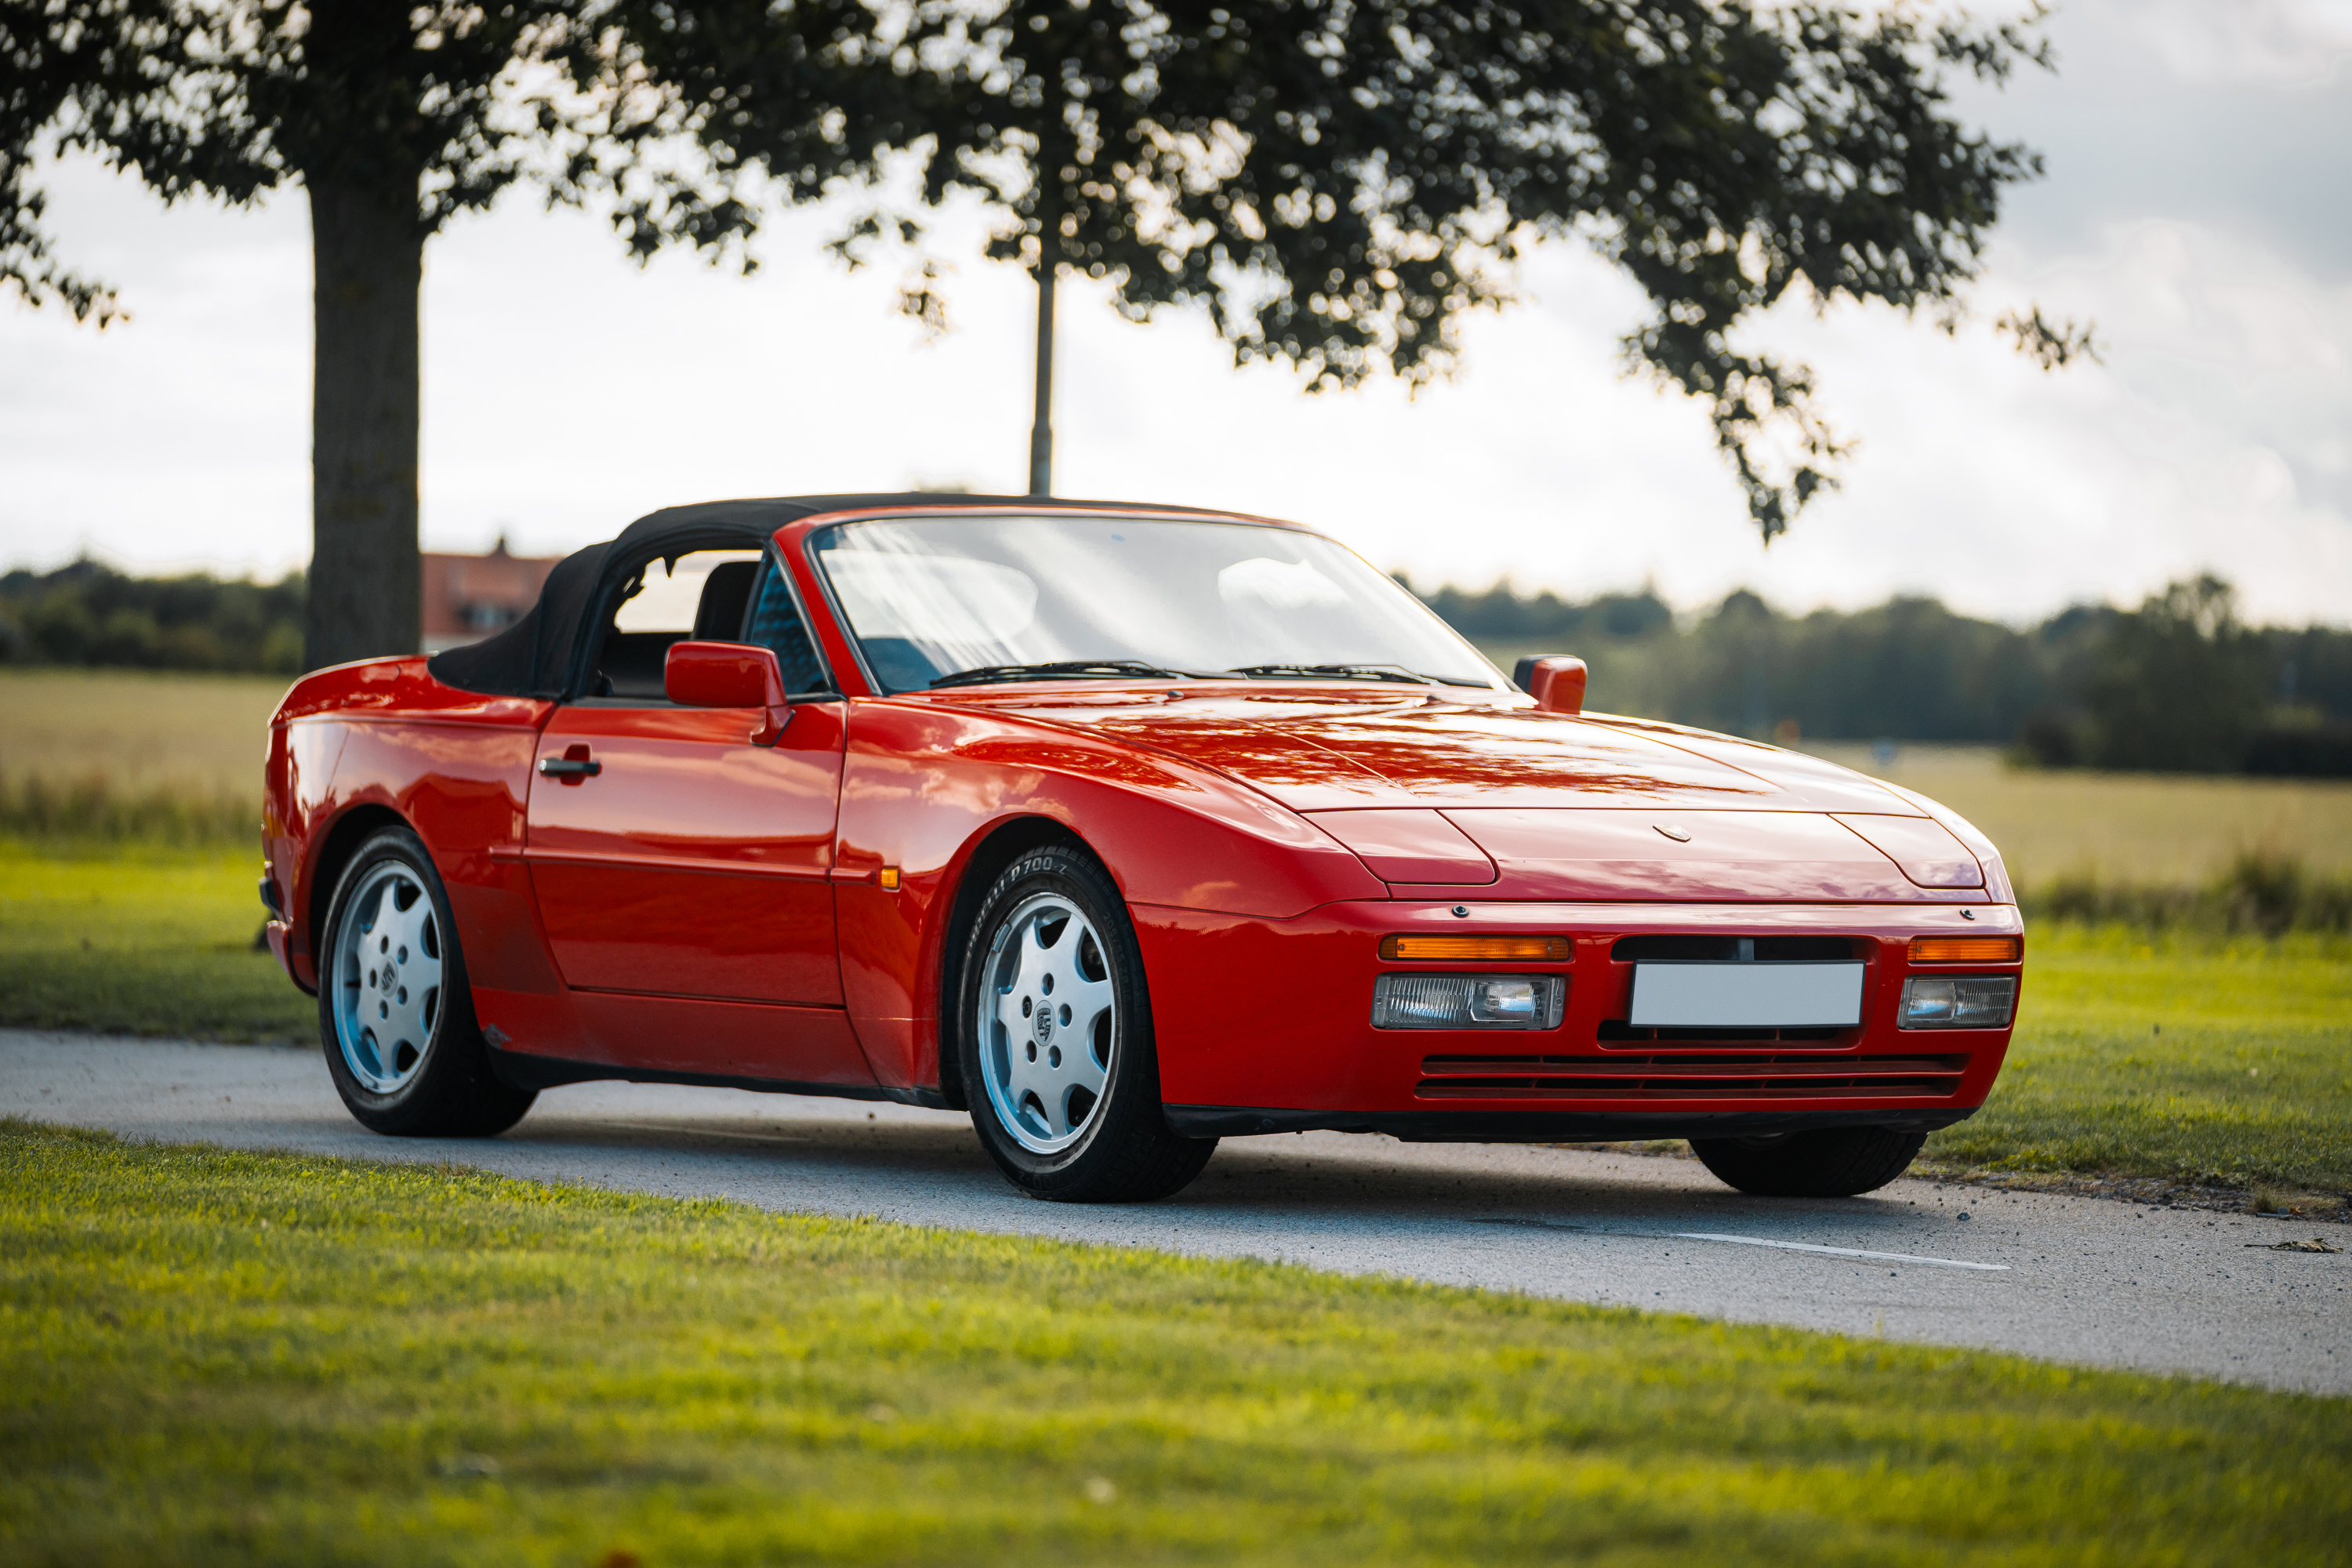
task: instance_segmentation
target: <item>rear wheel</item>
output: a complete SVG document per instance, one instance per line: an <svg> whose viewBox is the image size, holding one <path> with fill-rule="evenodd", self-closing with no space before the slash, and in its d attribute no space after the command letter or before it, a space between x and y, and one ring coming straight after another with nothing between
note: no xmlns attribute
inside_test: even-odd
<svg viewBox="0 0 2352 1568"><path fill-rule="evenodd" d="M1924 1144L1927 1133L1885 1127L1851 1127L1763 1136L1690 1140L1692 1150L1712 1173L1733 1188L1758 1195L1820 1197L1855 1195L1880 1188L1902 1174Z"/></svg>
<svg viewBox="0 0 2352 1568"><path fill-rule="evenodd" d="M354 1118L373 1131L392 1135L456 1137L491 1136L514 1125L536 1098L496 1079L478 1028L445 891L423 842L407 828L387 828L367 839L339 881L324 926L319 1003L323 1048L338 1091Z"/></svg>
<svg viewBox="0 0 2352 1568"><path fill-rule="evenodd" d="M957 1015L960 1059L975 1127L984 1147L1012 1184L1035 1197L1075 1202L1142 1202L1169 1195L1190 1183L1206 1164L1216 1141L1183 1139L1168 1130L1162 1110L1148 994L1137 945L1116 887L1097 862L1075 849L1056 846L1028 852L1005 869L991 886L964 951Z"/></svg>

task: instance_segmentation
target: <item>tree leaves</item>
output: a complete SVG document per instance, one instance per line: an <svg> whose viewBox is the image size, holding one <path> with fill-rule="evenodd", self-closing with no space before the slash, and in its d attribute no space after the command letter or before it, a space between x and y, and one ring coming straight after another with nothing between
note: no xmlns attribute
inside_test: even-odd
<svg viewBox="0 0 2352 1568"><path fill-rule="evenodd" d="M1701 0L1289 0L1227 6L1143 0L921 0L896 39L924 206L973 193L998 216L988 255L1034 268L1043 255L1109 284L1116 307L1138 320L1172 305L1202 305L1238 361L1293 363L1312 388L1348 387L1382 372L1419 386L1454 367L1463 321L1513 299L1516 264L1532 243L1573 237L1593 247L1641 284L1654 314L1624 339L1629 366L1704 402L1767 541L1834 479L1849 448L1821 411L1810 370L1738 345L1742 321L1793 295L1818 310L1839 300L1874 300L1955 326L2003 186L2040 172L2031 151L1968 131L1948 110L1946 72L2003 78L2017 63L2050 63L2031 17L1982 32L1808 5L1757 9ZM2049 328L2036 313L2011 332L2049 368L2094 351L2087 328Z"/></svg>
<svg viewBox="0 0 2352 1568"><path fill-rule="evenodd" d="M0 272L23 296L103 321L120 310L110 293L51 253L28 161L47 149L83 149L137 173L169 201L195 191L242 203L290 180L329 176L415 208L421 235L529 180L552 202L604 205L633 256L683 243L741 264L766 208L855 185L870 205L836 243L854 260L892 237L920 247L924 215L961 193L995 215L989 256L1034 268L1044 261L1102 279L1130 319L1199 305L1241 362L1287 363L1315 389L1348 387L1383 373L1421 386L1456 365L1465 320L1511 301L1528 246L1570 238L1595 247L1643 288L1652 311L1623 341L1628 366L1702 402L1767 541L1835 479L1849 448L1822 411L1811 372L1742 343L1744 323L1783 301L1876 300L1955 327L2004 186L2040 173L2036 154L1967 129L1949 111L1948 73L2000 79L2019 64L2051 64L2032 16L1984 30L1810 3L1759 8L1715 0L928 0L873 6L857 0L519 0L470 4L399 0L17 0L0 18ZM2045 369L2097 354L2089 327L2048 324L2038 310L2000 323ZM936 265L919 257L903 295L934 330L945 320Z"/></svg>

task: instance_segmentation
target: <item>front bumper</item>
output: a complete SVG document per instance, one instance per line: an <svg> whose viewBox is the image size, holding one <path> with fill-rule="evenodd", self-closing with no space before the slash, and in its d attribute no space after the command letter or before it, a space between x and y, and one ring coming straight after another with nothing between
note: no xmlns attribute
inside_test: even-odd
<svg viewBox="0 0 2352 1568"><path fill-rule="evenodd" d="M1171 1126L1194 1137L1328 1129L1387 1131L1409 1140L1592 1141L1744 1135L1844 1125L1945 1126L1980 1107L2003 1061L2011 1029L1898 1030L1895 1015L1913 936L2022 933L2013 905L1431 904L1362 901L1329 905L1287 921L1142 906L1131 909L1150 978L1163 1100ZM1842 936L1864 964L1862 1024L1841 1030L1637 1031L1624 1026L1633 965L1611 952L1623 937L1685 933L1721 936ZM1373 1029L1370 1016L1374 979L1381 973L1464 967L1382 962L1379 939L1390 933L1569 936L1573 954L1563 963L1495 964L1496 971L1565 974L1570 990L1559 1028L1547 1030ZM2020 973L2013 964L1968 964L1967 973Z"/></svg>

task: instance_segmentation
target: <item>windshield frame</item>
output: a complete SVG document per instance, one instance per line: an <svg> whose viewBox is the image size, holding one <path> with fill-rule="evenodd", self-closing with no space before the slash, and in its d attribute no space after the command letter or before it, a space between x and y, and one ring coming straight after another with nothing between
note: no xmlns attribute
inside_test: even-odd
<svg viewBox="0 0 2352 1568"><path fill-rule="evenodd" d="M880 698L950 694L981 687L948 686L895 690L875 675L859 635L822 563L820 544L832 534L867 522L979 521L993 518L1148 522L1255 527L1312 537L1351 556L1382 579L1390 577L1341 541L1297 522L1250 515L1145 507L1062 505L1042 497L1036 507L996 504L836 513L805 520L796 542L802 562L824 600L830 617L869 694ZM1378 685L1404 696L1405 690L1394 679L1345 674L1255 677L1235 672L1162 677L1130 675L1087 677L1038 675L1038 684L1067 685L1282 684ZM1491 679L1482 687L1433 679L1413 689L1419 693L1457 693L1465 699L1518 696L1517 689L1481 650L1400 583L1395 586L1469 655L1473 668L1491 672ZM987 685L1015 684L1002 679Z"/></svg>

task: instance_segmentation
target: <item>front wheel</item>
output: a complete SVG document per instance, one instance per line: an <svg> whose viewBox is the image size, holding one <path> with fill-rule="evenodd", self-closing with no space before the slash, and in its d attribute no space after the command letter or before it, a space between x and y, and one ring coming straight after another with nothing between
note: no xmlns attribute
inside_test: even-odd
<svg viewBox="0 0 2352 1568"><path fill-rule="evenodd" d="M1868 1126L1827 1129L1775 1135L1690 1140L1692 1151L1709 1171L1733 1188L1757 1195L1815 1197L1852 1196L1881 1188L1902 1174L1925 1143L1926 1132Z"/></svg>
<svg viewBox="0 0 2352 1568"><path fill-rule="evenodd" d="M1193 1180L1212 1155L1216 1141L1184 1139L1169 1131L1163 1115L1148 994L1137 945L1115 885L1097 862L1075 849L1055 846L1029 852L1003 870L987 893L963 953L956 1032L960 1060L976 1131L992 1158L1013 1185L1039 1198L1076 1202L1142 1202L1170 1195Z"/></svg>
<svg viewBox="0 0 2352 1568"><path fill-rule="evenodd" d="M512 1126L531 1106L536 1095L508 1087L494 1076L478 1025L447 900L426 847L412 831L397 827L378 832L362 844L338 882L323 930L319 1003L323 1047L337 1089L354 1119L378 1133L411 1136L475 1137L494 1135Z"/></svg>

